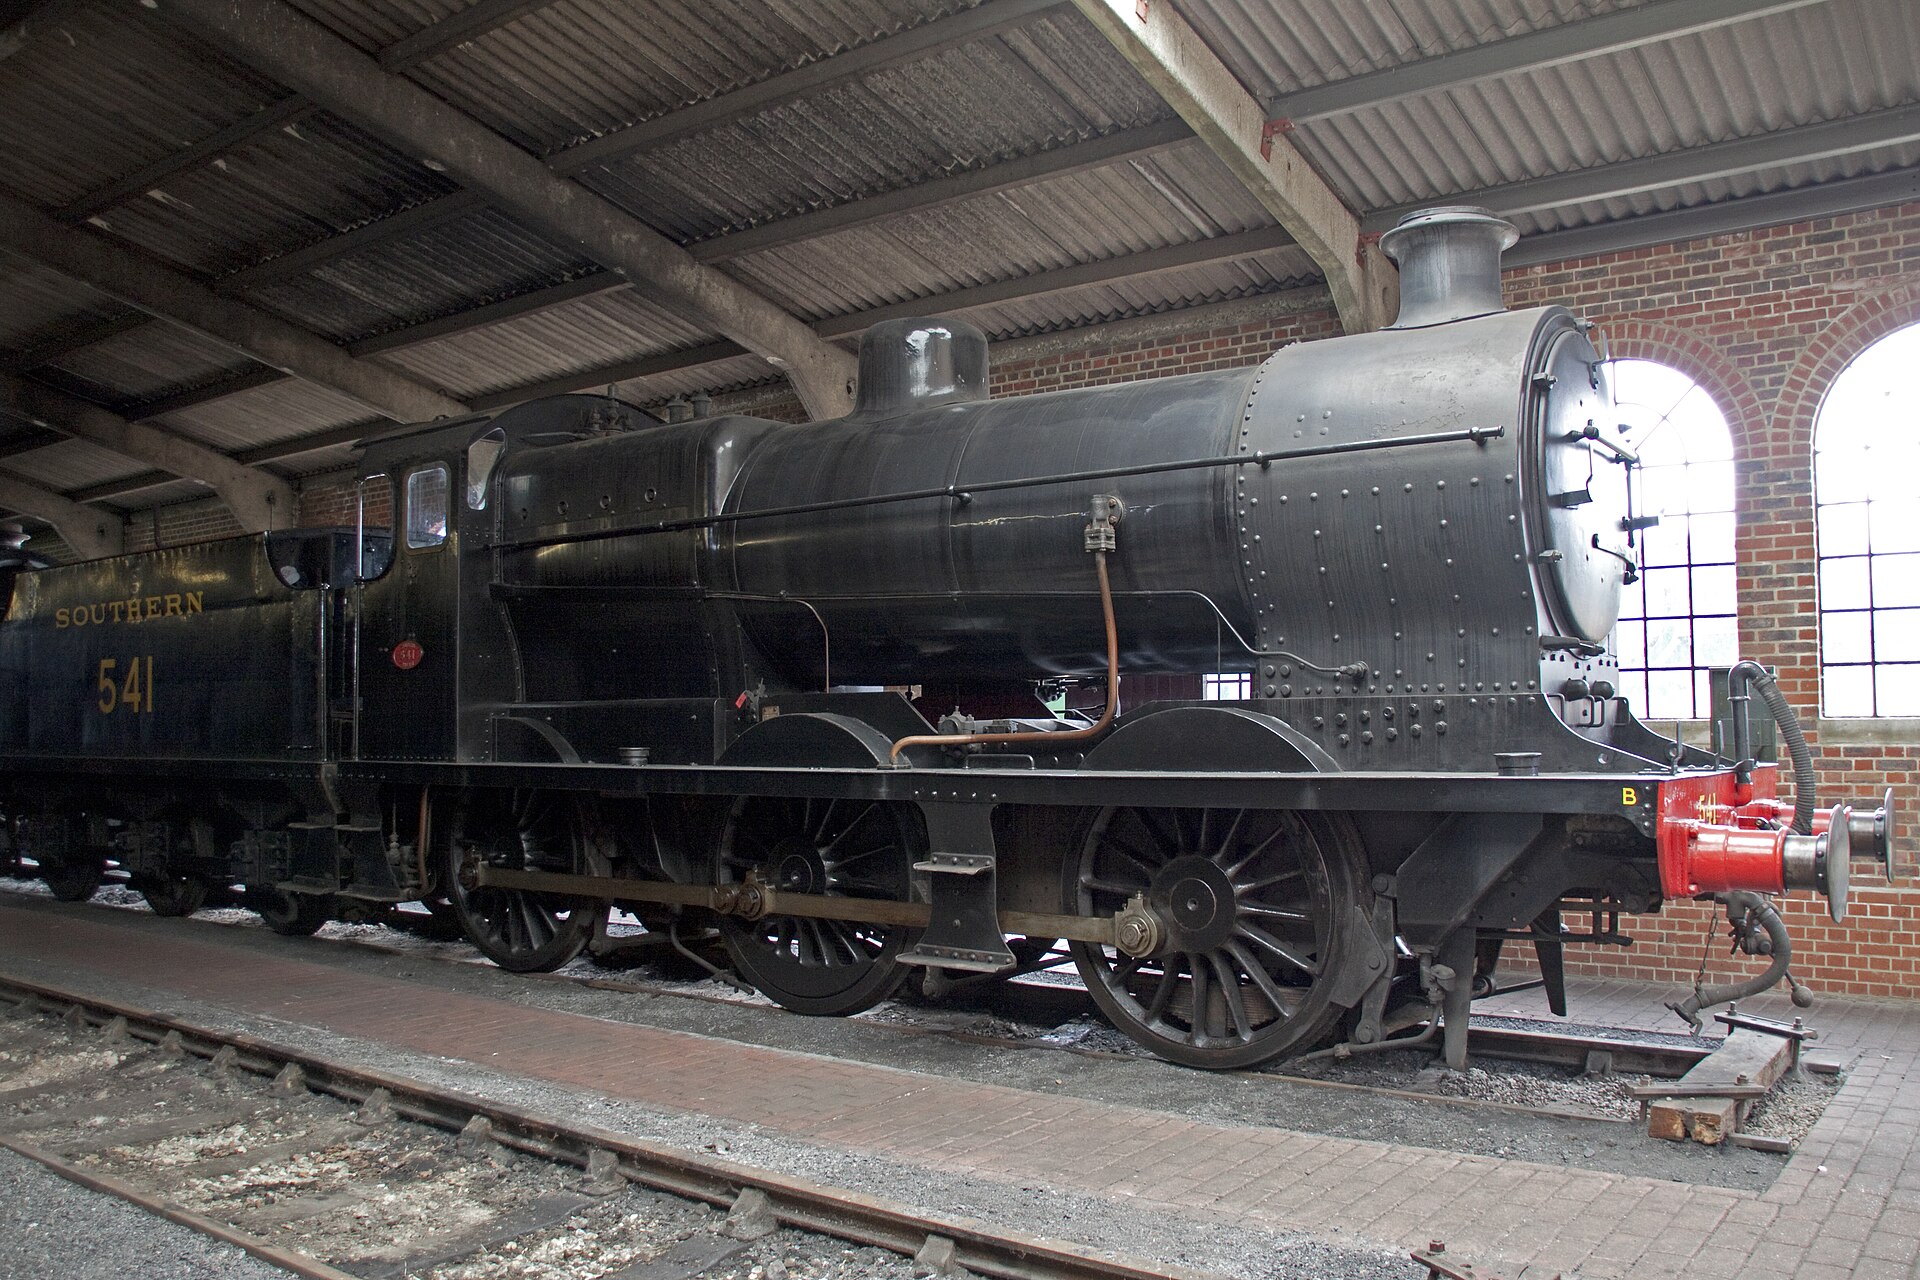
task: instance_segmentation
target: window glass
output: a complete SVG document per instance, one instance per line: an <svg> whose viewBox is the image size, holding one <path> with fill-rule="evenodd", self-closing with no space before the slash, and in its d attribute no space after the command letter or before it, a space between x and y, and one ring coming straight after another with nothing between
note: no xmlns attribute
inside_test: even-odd
<svg viewBox="0 0 1920 1280"><path fill-rule="evenodd" d="M406 531L407 547L414 549L433 547L445 542L447 534L449 475L446 465L436 464L410 473L407 479L407 510Z"/></svg>
<svg viewBox="0 0 1920 1280"><path fill-rule="evenodd" d="M1904 389L1920 356L1920 324L1889 334L1866 349L1839 375L1820 408L1814 435L1814 472L1823 713L1832 717L1920 716L1920 504L1914 497L1914 476L1920 473L1920 422Z"/></svg>
<svg viewBox="0 0 1920 1280"><path fill-rule="evenodd" d="M503 429L495 428L471 443L468 447L466 501L471 510L484 510L487 505L492 474L506 446L506 439Z"/></svg>
<svg viewBox="0 0 1920 1280"><path fill-rule="evenodd" d="M1252 698L1251 673L1210 673L1203 676L1202 696L1204 700L1240 701Z"/></svg>
<svg viewBox="0 0 1920 1280"><path fill-rule="evenodd" d="M1681 371L1652 361L1623 359L1610 362L1609 369L1626 441L1640 456L1637 505L1661 523L1643 532L1637 551L1643 570L1639 581L1624 589L1621 615L1611 646L1621 666L1621 689L1641 716L1662 719L1701 719L1709 714L1706 669L1736 662L1738 650L1734 564L1734 475L1731 433L1722 411L1705 389Z"/></svg>

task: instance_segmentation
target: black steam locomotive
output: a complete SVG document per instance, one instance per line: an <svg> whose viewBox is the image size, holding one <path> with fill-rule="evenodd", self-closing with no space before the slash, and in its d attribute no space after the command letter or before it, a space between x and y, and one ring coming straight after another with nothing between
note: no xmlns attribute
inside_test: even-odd
<svg viewBox="0 0 1920 1280"><path fill-rule="evenodd" d="M1793 746L1792 714L1757 667L1734 669L1720 755L1664 739L1633 718L1604 645L1637 562L1633 442L1622 436L1589 327L1564 309L1501 310L1497 264L1513 230L1478 210L1414 215L1385 240L1402 271L1402 315L1390 330L1287 347L1256 368L989 401L984 337L964 323L894 321L867 334L854 413L801 427L733 415L662 423L615 399L567 396L381 438L364 449L361 516L352 523L4 574L10 605L0 636L0 760L15 849L63 897L86 897L115 863L161 912L192 912L212 886L241 886L276 930L309 932L347 903L436 902L503 967L549 969L579 953L616 902L680 945L718 935L738 975L792 1010L837 1015L871 1006L913 971L1005 972L1069 954L1103 1012L1156 1054L1201 1067L1240 1067L1343 1037L1367 1045L1421 1021L1443 1024L1449 1059L1463 1061L1468 1008L1507 940L1530 941L1559 1008L1565 944L1623 942L1618 917L1679 898L1729 894L1760 952L1760 893L1813 886L1843 913L1849 853L1888 855L1890 812L1814 811L1809 762L1797 748L1796 808L1774 801L1775 765L1756 762L1746 707L1757 689ZM1246 696L1120 704L1124 680L1140 673L1234 674Z"/></svg>

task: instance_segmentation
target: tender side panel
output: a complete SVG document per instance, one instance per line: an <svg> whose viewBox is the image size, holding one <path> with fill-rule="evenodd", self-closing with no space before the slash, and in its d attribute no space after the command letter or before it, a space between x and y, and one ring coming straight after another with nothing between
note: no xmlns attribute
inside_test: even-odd
<svg viewBox="0 0 1920 1280"><path fill-rule="evenodd" d="M293 759L313 757L316 749L316 622L323 592L292 592L271 577L257 537L117 557L21 575L12 610L0 628L0 743L9 751L108 757L168 755Z"/></svg>

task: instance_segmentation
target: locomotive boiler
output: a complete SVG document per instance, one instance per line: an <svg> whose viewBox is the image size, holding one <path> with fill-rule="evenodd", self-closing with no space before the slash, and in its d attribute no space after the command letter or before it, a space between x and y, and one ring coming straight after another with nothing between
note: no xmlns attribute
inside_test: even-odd
<svg viewBox="0 0 1920 1280"><path fill-rule="evenodd" d="M796 1011L845 1014L871 1005L914 971L995 973L1071 960L1105 1015L1155 1053L1196 1066L1240 1067L1341 1037L1371 1045L1424 1020L1462 1062L1469 1006L1507 941L1531 942L1558 1011L1564 946L1623 943L1618 919L1680 897L1724 896L1737 938L1784 973L1788 940L1761 894L1814 887L1843 915L1849 853L1891 859L1891 806L1816 808L1809 759L1785 701L1752 663L1733 670L1716 753L1653 734L1620 695L1607 641L1649 517L1635 508L1635 444L1618 422L1591 327L1561 307L1503 311L1497 269L1513 229L1481 210L1440 209L1409 217L1383 240L1402 271L1402 313L1388 330L1286 347L1257 367L991 400L984 335L958 321L888 321L866 334L854 413L801 427L733 415L662 424L611 398L567 397L382 438L365 448L362 515L352 526L18 575L0 649L9 688L1 725L19 850L70 891L90 886L111 860L176 910L204 883L243 883L289 932L315 926L344 901L442 900L482 950L509 968L549 968L574 956L619 902L690 954L717 935L739 977ZM234 726L219 711L231 664L195 655L192 617L149 619L171 649L143 669L150 717L97 715L56 691L103 659L90 604L125 577L143 602L195 580L201 613L269 633L268 661L291 672L273 714ZM1122 702L1130 676L1244 676L1245 697ZM1775 800L1776 765L1756 760L1748 708L1756 692L1793 750L1794 805ZM139 756L138 776L98 782Z"/></svg>

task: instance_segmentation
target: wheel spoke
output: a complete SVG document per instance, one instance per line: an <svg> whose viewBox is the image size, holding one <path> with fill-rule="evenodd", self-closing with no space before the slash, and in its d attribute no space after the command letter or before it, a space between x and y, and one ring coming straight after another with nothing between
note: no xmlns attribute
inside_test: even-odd
<svg viewBox="0 0 1920 1280"><path fill-rule="evenodd" d="M1144 881L1126 883L1090 875L1082 875L1081 880L1081 887L1089 891L1124 898L1128 898L1143 891L1148 884Z"/></svg>
<svg viewBox="0 0 1920 1280"><path fill-rule="evenodd" d="M1227 1016L1231 1021L1234 1035L1242 1041L1251 1040L1254 1030L1239 979L1232 966L1220 952L1209 952L1207 958L1213 968Z"/></svg>
<svg viewBox="0 0 1920 1280"><path fill-rule="evenodd" d="M1234 939L1227 944L1227 950L1273 1008L1280 1019L1285 1019L1290 1016L1288 1005L1297 996L1289 996L1247 949L1244 943Z"/></svg>
<svg viewBox="0 0 1920 1280"><path fill-rule="evenodd" d="M833 858L841 843L855 832L877 808L877 802L869 802L855 817L827 841L821 851L824 857Z"/></svg>
<svg viewBox="0 0 1920 1280"><path fill-rule="evenodd" d="M1302 878L1306 875L1305 870L1298 868L1248 881L1235 881L1236 892L1251 893Z"/></svg>
<svg viewBox="0 0 1920 1280"><path fill-rule="evenodd" d="M1162 864L1185 849L1177 817L1168 821L1168 827L1161 827L1159 815L1166 811L1144 809L1137 809L1129 811L1135 814L1139 824L1148 836L1155 841L1159 848L1167 852L1169 856L1161 859Z"/></svg>
<svg viewBox="0 0 1920 1280"><path fill-rule="evenodd" d="M1318 976L1320 969L1318 964L1290 949L1270 934L1256 926L1242 923L1236 927L1236 934L1291 965L1312 976Z"/></svg>
<svg viewBox="0 0 1920 1280"><path fill-rule="evenodd" d="M1161 961L1161 977L1149 1004L1144 1010L1144 1020L1150 1024L1159 1022L1178 987L1178 966L1172 963L1172 956Z"/></svg>
<svg viewBox="0 0 1920 1280"><path fill-rule="evenodd" d="M1234 815L1226 831L1217 844L1217 852L1208 855L1216 863L1224 866L1224 860L1238 840L1240 831L1248 812L1244 809L1234 810Z"/></svg>
<svg viewBox="0 0 1920 1280"><path fill-rule="evenodd" d="M1312 918L1308 913L1269 906L1255 902L1242 901L1238 903L1238 911L1243 915L1249 915L1272 919L1296 921L1307 921Z"/></svg>
<svg viewBox="0 0 1920 1280"><path fill-rule="evenodd" d="M857 853L834 859L832 864L835 869L843 868L857 862L885 853L899 852L900 846L896 843L889 842Z"/></svg>
<svg viewBox="0 0 1920 1280"><path fill-rule="evenodd" d="M1198 956L1190 953L1184 956L1189 974L1190 1008L1188 1040L1198 1046L1208 1038L1206 1026L1210 1016L1211 985L1205 966L1201 964Z"/></svg>
<svg viewBox="0 0 1920 1280"><path fill-rule="evenodd" d="M1157 869L1156 864L1149 860L1149 855L1108 834L1102 841L1101 852L1109 854L1130 865L1139 873L1143 884L1151 882ZM1158 865L1164 865L1166 860L1160 859Z"/></svg>

